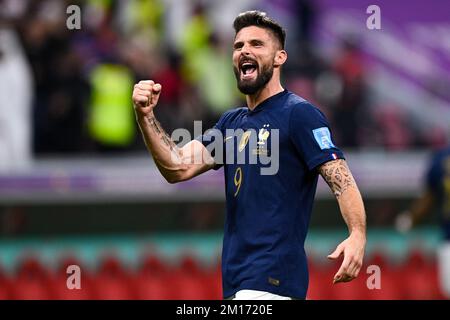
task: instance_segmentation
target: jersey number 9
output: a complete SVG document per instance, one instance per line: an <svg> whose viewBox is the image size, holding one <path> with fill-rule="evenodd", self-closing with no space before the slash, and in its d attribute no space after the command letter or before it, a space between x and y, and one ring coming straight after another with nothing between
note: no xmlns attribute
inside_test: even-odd
<svg viewBox="0 0 450 320"><path fill-rule="evenodd" d="M236 197L238 194L239 193L242 182L242 170L239 166L236 170L234 178L234 183L236 187L236 191L234 195Z"/></svg>

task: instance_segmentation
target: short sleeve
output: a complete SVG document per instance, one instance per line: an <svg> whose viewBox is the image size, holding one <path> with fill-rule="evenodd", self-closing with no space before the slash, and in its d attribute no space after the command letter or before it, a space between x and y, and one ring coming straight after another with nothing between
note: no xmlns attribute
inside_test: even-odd
<svg viewBox="0 0 450 320"><path fill-rule="evenodd" d="M290 116L289 127L290 136L295 147L307 165L308 169L312 171L321 164L338 159L345 159L342 151L336 147L328 121L320 110L307 102L303 102L294 106Z"/></svg>
<svg viewBox="0 0 450 320"><path fill-rule="evenodd" d="M195 140L201 142L210 153L214 159L216 164L212 169L217 170L223 166L224 161L223 156L223 152L219 152L221 153L222 159L217 159L220 155L216 154L214 146L216 145L216 141L220 138L220 143L223 143L223 135L225 128L225 124L227 117L228 119L229 112L227 112L222 115L218 121L214 126L214 127L208 130L202 135L195 138Z"/></svg>

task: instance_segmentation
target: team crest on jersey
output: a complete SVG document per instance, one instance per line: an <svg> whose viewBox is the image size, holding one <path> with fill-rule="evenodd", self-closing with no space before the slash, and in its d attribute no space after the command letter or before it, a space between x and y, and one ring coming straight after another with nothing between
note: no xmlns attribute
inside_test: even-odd
<svg viewBox="0 0 450 320"><path fill-rule="evenodd" d="M269 124L265 124L259 131L258 136L257 148L252 150L253 155L260 155L267 156L268 154L266 143L270 135L270 131L268 130L270 126Z"/></svg>
<svg viewBox="0 0 450 320"><path fill-rule="evenodd" d="M270 132L266 129L268 129L270 125L268 124L267 124L263 126L264 127L260 129L258 136L258 145L265 145L266 142L270 135Z"/></svg>

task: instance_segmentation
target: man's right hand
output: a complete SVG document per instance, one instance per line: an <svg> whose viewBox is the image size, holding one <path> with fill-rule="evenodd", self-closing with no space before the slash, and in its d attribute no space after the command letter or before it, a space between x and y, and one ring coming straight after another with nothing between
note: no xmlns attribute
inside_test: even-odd
<svg viewBox="0 0 450 320"><path fill-rule="evenodd" d="M162 89L161 85L150 80L145 81L141 81L134 86L132 98L137 121L146 145L163 177L170 183L174 183L187 180L211 169L214 165L214 160L204 145L195 139L180 148L176 145L153 115L153 109L157 104ZM199 159L199 163L195 162Z"/></svg>
<svg viewBox="0 0 450 320"><path fill-rule="evenodd" d="M140 82L134 86L134 89L132 98L135 111L138 116L145 116L151 113L158 102L162 87L161 85L151 80L140 81Z"/></svg>

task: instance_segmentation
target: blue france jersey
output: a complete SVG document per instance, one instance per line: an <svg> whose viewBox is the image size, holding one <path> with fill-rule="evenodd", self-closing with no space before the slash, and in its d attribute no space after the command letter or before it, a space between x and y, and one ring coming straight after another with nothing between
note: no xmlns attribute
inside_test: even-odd
<svg viewBox="0 0 450 320"><path fill-rule="evenodd" d="M224 114L215 126L223 135L223 159L217 159L218 153L211 152L216 158L217 168L224 162L227 213L225 224L222 259L223 295L228 297L243 289L261 290L280 295L305 299L308 286L308 271L304 245L315 195L318 178L317 166L335 159L343 159L343 154L334 144L328 122L320 111L310 103L286 90L265 100L252 111L245 107L232 110ZM200 140L208 149L213 139L206 133ZM241 129L238 135L231 135L230 129ZM263 174L262 169L271 167L268 174ZM271 158L271 163L261 161L264 157ZM252 162L250 158L256 155L258 159ZM274 165L275 159L279 159L279 166ZM244 153L246 161L239 161ZM278 130L277 139L272 139L275 135Z"/></svg>
<svg viewBox="0 0 450 320"><path fill-rule="evenodd" d="M433 157L426 176L426 183L428 188L435 196L440 215L440 222L442 227L445 240L450 241L450 148L447 148L436 153Z"/></svg>

